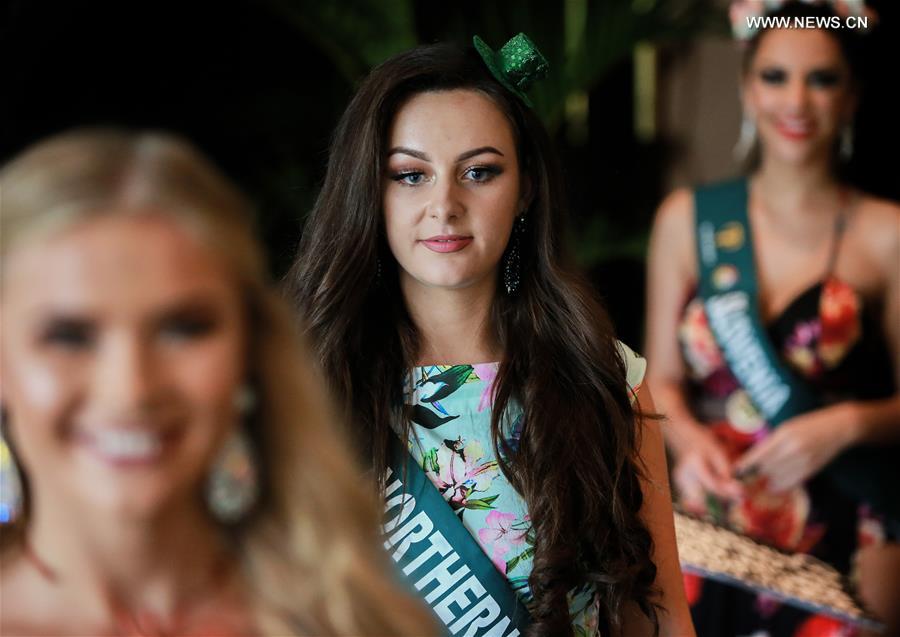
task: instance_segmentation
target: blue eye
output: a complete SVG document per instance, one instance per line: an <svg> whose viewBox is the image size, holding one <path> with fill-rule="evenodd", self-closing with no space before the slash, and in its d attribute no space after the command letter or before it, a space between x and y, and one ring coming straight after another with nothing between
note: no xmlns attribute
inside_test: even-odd
<svg viewBox="0 0 900 637"><path fill-rule="evenodd" d="M391 179L399 183L412 186L420 184L424 179L424 173L420 171L408 171L406 172L396 173L391 176Z"/></svg>
<svg viewBox="0 0 900 637"><path fill-rule="evenodd" d="M475 182L482 183L489 181L502 172L497 166L473 166L466 170L464 174L467 178Z"/></svg>

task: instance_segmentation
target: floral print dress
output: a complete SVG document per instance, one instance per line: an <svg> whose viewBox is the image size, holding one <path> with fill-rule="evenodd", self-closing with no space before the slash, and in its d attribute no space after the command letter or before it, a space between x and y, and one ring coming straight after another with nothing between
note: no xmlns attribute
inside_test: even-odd
<svg viewBox="0 0 900 637"><path fill-rule="evenodd" d="M877 399L893 395L893 374L884 336L875 311L863 307L862 299L852 287L832 274L842 229L839 225L828 269L822 279L799 296L776 318L767 325L768 336L788 366L820 394L826 405L850 399ZM708 496L704 514L745 534L788 551L811 553L846 573L850 570L851 558L857 547L886 539L883 521L863 504L846 499L819 476L814 476L809 482L790 491L776 494L766 489L764 477L746 483L747 497L730 507ZM689 395L696 416L709 426L734 459L772 431L728 368L708 324L701 298L691 298L685 306L678 334L689 379ZM824 616L811 615L781 604L768 597L755 595L686 573L686 590L699 636L730 637L848 637L856 634L851 627Z"/></svg>
<svg viewBox="0 0 900 637"><path fill-rule="evenodd" d="M493 385L499 366L498 362L469 365L436 365L415 368L405 393L413 424L409 451L497 569L506 576L510 585L527 607L532 597L528 585L534 550L527 505L499 469L491 440L491 416ZM598 633L599 603L593 591L587 588L572 592L569 602L575 637L592 637ZM640 386L646 366L646 361L622 344L620 350L627 365L627 382L635 395ZM519 404L510 404L507 414L513 444L521 428L522 410Z"/></svg>

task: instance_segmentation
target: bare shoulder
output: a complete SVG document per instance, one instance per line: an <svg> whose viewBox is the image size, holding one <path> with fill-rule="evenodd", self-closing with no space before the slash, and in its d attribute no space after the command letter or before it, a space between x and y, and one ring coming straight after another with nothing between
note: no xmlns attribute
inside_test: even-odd
<svg viewBox="0 0 900 637"><path fill-rule="evenodd" d="M900 254L900 205L892 201L868 195L862 194L855 212L853 223L856 227L856 235L865 246L869 254L887 268L895 268Z"/></svg>
<svg viewBox="0 0 900 637"><path fill-rule="evenodd" d="M39 634L39 630L34 626L33 619L40 614L35 615L34 603L27 593L30 589L26 570L18 552L7 549L0 558L2 565L0 572L0 597L3 601L3 611L0 615L0 635L22 635Z"/></svg>
<svg viewBox="0 0 900 637"><path fill-rule="evenodd" d="M875 229L888 230L897 230L900 225L900 203L862 193L859 200L857 214L860 222Z"/></svg>
<svg viewBox="0 0 900 637"><path fill-rule="evenodd" d="M660 230L668 232L676 232L684 234L690 234L694 218L694 192L688 188L679 188L670 193L660 204L657 211L655 225Z"/></svg>
<svg viewBox="0 0 900 637"><path fill-rule="evenodd" d="M650 250L651 259L658 263L677 264L677 270L684 277L690 277L695 269L694 208L694 194L690 188L680 188L669 194L658 207L653 227Z"/></svg>

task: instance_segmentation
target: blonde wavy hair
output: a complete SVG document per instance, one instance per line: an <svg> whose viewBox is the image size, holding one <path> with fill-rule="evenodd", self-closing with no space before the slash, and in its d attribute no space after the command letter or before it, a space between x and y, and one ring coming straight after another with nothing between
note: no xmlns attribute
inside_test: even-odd
<svg viewBox="0 0 900 637"><path fill-rule="evenodd" d="M248 203L209 162L184 142L166 134L97 129L68 132L35 145L0 170L0 266L12 250L95 216L152 210L175 218L227 263L243 293L251 334L249 371L260 396L255 416L247 424L251 438L257 440L261 497L251 513L237 525L222 528L232 538L258 629L262 634L367 635L419 635L436 633L428 612L392 582L388 560L379 545L379 516L373 489L365 490L363 472L354 464L342 439L322 382L299 341L295 321L268 281L263 254L251 230ZM4 534L3 549L18 543L27 522L27 476L23 476L26 487L24 513Z"/></svg>

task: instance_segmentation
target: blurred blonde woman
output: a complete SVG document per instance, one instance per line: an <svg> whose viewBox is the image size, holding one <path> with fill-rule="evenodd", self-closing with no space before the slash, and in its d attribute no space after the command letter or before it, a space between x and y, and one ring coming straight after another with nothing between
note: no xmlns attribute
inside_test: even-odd
<svg viewBox="0 0 900 637"><path fill-rule="evenodd" d="M98 130L64 134L31 147L2 170L2 311L3 505L0 633L22 635L425 635L432 631L426 614L389 581L378 544L377 511L338 437L320 381L303 364L291 320L267 282L262 254L249 228L246 202L209 163L182 142L164 135Z"/></svg>

